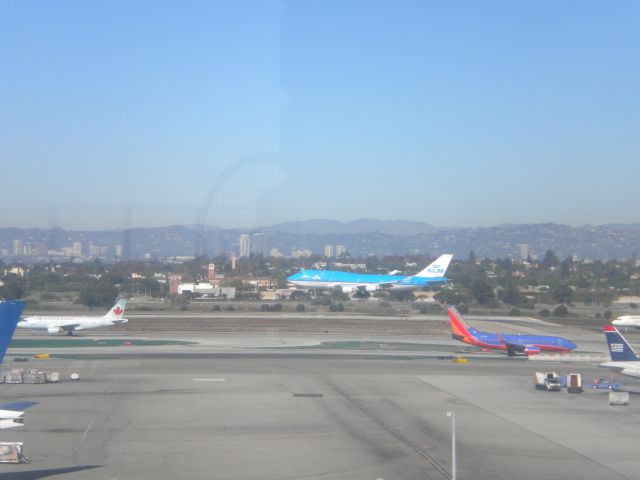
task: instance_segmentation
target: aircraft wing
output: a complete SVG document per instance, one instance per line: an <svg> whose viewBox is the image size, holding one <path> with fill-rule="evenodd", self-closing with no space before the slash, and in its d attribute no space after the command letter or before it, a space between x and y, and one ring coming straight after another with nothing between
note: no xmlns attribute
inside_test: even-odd
<svg viewBox="0 0 640 480"><path fill-rule="evenodd" d="M528 345L516 344L502 341L507 348L509 355L514 355L517 353L523 353L527 355L534 355L540 353L540 348L534 345Z"/></svg>
<svg viewBox="0 0 640 480"><path fill-rule="evenodd" d="M33 406L38 404L38 402L28 401L24 401L20 402L15 402L0 404L0 410L11 410L18 411L25 410Z"/></svg>
<svg viewBox="0 0 640 480"><path fill-rule="evenodd" d="M10 429L24 425L24 410L38 403L39 402L25 401L20 402L13 402L0 405L0 430Z"/></svg>
<svg viewBox="0 0 640 480"><path fill-rule="evenodd" d="M65 331L73 331L77 329L82 325L78 323L74 323L74 324L61 325L58 327Z"/></svg>
<svg viewBox="0 0 640 480"><path fill-rule="evenodd" d="M516 344L508 342L503 342L507 349L516 352L522 352L525 350L526 346L524 345Z"/></svg>

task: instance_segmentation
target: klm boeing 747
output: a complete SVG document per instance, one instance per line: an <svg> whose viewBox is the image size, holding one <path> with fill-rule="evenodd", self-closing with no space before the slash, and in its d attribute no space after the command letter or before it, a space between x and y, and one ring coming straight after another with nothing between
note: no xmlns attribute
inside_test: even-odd
<svg viewBox="0 0 640 480"><path fill-rule="evenodd" d="M417 274L412 276L365 274L338 271L322 270L303 270L287 278L289 283L304 288L316 288L325 289L340 288L343 293L357 293L374 292L380 290L405 290L421 288L434 283L442 283L448 281L444 276L452 258L451 254L444 254Z"/></svg>

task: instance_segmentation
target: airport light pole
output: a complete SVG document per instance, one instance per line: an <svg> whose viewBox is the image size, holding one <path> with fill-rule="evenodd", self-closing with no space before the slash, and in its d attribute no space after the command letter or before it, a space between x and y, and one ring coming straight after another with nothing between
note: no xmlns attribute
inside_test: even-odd
<svg viewBox="0 0 640 480"><path fill-rule="evenodd" d="M451 459L451 480L456 480L456 439L455 416L455 412L451 411L447 411L446 415L451 418L451 452L452 450Z"/></svg>

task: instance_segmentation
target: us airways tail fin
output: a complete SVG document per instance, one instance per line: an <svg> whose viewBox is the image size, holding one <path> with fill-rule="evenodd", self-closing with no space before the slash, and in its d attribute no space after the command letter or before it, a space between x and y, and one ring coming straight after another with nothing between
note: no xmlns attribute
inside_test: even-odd
<svg viewBox="0 0 640 480"><path fill-rule="evenodd" d="M9 301L5 302L0 302L0 363L3 361L6 351L11 340L25 304L23 301Z"/></svg>
<svg viewBox="0 0 640 480"><path fill-rule="evenodd" d="M415 275L414 277L427 278L442 278L445 274L452 259L453 255L449 254L444 254L439 257L433 262L424 269Z"/></svg>
<svg viewBox="0 0 640 480"><path fill-rule="evenodd" d="M612 361L638 361L640 358L626 340L614 326L605 324L604 329L605 336L608 344L610 355Z"/></svg>
<svg viewBox="0 0 640 480"><path fill-rule="evenodd" d="M449 320L450 318L451 333L452 337L457 340L464 341L474 337L476 331L470 327L459 312L453 305L449 305L448 308Z"/></svg>
<svg viewBox="0 0 640 480"><path fill-rule="evenodd" d="M120 298L116 303L105 316L105 317L109 319L114 320L122 319L123 314L127 304L127 298Z"/></svg>

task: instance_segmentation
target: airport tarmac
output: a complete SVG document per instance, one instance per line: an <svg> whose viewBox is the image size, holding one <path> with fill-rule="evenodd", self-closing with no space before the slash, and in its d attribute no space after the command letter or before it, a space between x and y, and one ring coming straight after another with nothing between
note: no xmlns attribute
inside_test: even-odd
<svg viewBox="0 0 640 480"><path fill-rule="evenodd" d="M633 395L630 407L609 407L606 391L589 390L582 394L541 392L534 389L532 375L535 370L580 371L587 381L610 374L594 365L538 363L519 358L483 354L469 355L470 363L463 366L430 354L455 351L462 345L439 336L356 337L300 335L189 335L198 345L81 347L48 350L72 352L67 356L28 362L24 367L80 373L80 381L38 385L0 385L3 401L34 400L41 403L27 411L25 427L2 432L2 441L24 441L30 465L0 465L0 478L137 479L149 478L222 479L450 479L450 421L445 412L456 411L458 450L458 479L640 479L640 402ZM312 348L320 339L358 342L379 340L387 345L358 349L353 344L339 344L333 349ZM605 344L599 334L584 332L585 341ZM424 351L404 346L417 342L427 346ZM29 349L11 349L10 353L24 354Z"/></svg>

